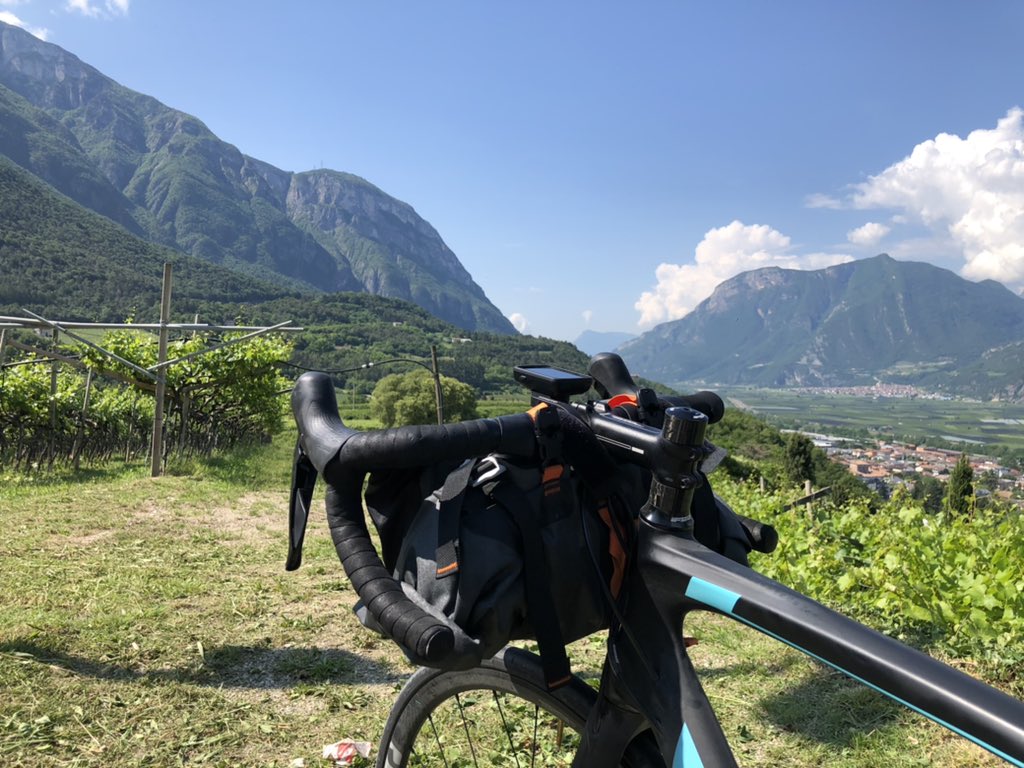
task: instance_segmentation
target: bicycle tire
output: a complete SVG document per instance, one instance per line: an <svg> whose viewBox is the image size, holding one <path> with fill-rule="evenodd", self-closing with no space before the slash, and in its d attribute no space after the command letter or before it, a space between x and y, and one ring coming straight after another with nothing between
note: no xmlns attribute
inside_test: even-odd
<svg viewBox="0 0 1024 768"><path fill-rule="evenodd" d="M596 692L578 677L554 692L547 691L539 657L519 648L507 648L474 669L456 672L421 668L404 684L385 725L376 762L377 768L407 768L418 765L441 766L488 766L493 764L491 755L501 755L500 765L534 766L567 765L571 762L576 735L584 726L589 712L597 698ZM666 768L652 735L646 731L631 743L621 763L624 768ZM556 754L538 744L539 727L554 728L559 743L564 735L556 722L562 722L573 732L565 744L555 743ZM508 725L508 714L522 707L516 700L526 702L527 723L525 733ZM475 709L467 717L467 710L477 706L480 701L463 701L461 694L490 693L497 704L493 712L482 712L490 707L490 702L483 696L484 707ZM436 726L454 718L455 735L442 737ZM475 746L471 731L487 731ZM479 721L494 720L489 729ZM466 741L468 749L454 742ZM504 730L494 731L498 721ZM516 760L509 762L510 751ZM533 710L530 724L530 704Z"/></svg>

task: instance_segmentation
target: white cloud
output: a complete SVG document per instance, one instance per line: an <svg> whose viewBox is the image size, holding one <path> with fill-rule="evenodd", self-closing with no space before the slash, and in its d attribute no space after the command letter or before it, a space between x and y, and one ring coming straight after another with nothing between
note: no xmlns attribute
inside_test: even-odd
<svg viewBox="0 0 1024 768"><path fill-rule="evenodd" d="M857 209L896 209L910 221L922 224L961 253L963 276L973 279L994 278L1018 289L1024 287L1024 110L1015 107L991 129L974 130L965 138L943 133L916 146L910 155L855 187L849 203Z"/></svg>
<svg viewBox="0 0 1024 768"><path fill-rule="evenodd" d="M644 292L634 306L642 314L638 326L647 327L657 323L682 317L713 292L721 282L742 272L769 266L776 266L791 269L816 269L852 260L851 256L844 254L815 253L802 255L793 253L789 237L766 225L747 225L737 220L726 226L709 230L695 250L694 264L660 264L656 271L657 284L652 291Z"/></svg>
<svg viewBox="0 0 1024 768"><path fill-rule="evenodd" d="M45 28L37 27L33 27L29 25L13 13L8 11L0 11L0 21L23 29L39 39L44 40L48 39L49 31ZM14 3L0 3L11 5Z"/></svg>
<svg viewBox="0 0 1024 768"><path fill-rule="evenodd" d="M66 7L68 11L81 13L86 16L93 17L98 16L100 12L99 7L92 4L91 0L68 0Z"/></svg>
<svg viewBox="0 0 1024 768"><path fill-rule="evenodd" d="M804 202L806 207L811 208L840 209L843 207L842 201L834 197L819 193L814 193L806 197Z"/></svg>
<svg viewBox="0 0 1024 768"><path fill-rule="evenodd" d="M585 325L589 327L593 317L593 311L590 309L585 309L581 314L584 321Z"/></svg>
<svg viewBox="0 0 1024 768"><path fill-rule="evenodd" d="M95 18L103 16L107 17L127 15L131 0L104 0L101 6L98 0L67 0L66 11L80 13L85 16Z"/></svg>
<svg viewBox="0 0 1024 768"><path fill-rule="evenodd" d="M867 247L876 245L892 230L889 226L875 222L868 222L861 226L848 232L847 235L847 240L853 244Z"/></svg>
<svg viewBox="0 0 1024 768"><path fill-rule="evenodd" d="M525 316L520 313L516 312L509 315L508 318L516 330L521 333L525 333L529 324Z"/></svg>

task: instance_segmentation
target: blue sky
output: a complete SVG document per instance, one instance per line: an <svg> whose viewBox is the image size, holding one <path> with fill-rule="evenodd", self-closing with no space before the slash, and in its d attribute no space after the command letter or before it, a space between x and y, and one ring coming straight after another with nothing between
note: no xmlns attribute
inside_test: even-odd
<svg viewBox="0 0 1024 768"><path fill-rule="evenodd" d="M250 155L291 171L328 167L358 174L411 205L435 227L495 304L526 332L572 340L584 329L637 332L686 313L728 276L765 265L811 269L880 252L948 267L970 279L998 278L1017 291L1024 287L1024 2L1002 2L644 2L405 2L172 0L0 0L0 15L61 46L125 85L199 117L219 136Z"/></svg>

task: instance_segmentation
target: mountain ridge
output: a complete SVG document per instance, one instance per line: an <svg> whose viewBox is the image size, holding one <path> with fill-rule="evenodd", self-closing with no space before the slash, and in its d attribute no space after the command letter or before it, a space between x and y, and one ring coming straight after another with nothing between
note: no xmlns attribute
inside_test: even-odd
<svg viewBox="0 0 1024 768"><path fill-rule="evenodd" d="M0 118L7 127L0 139L0 151L78 203L155 242L266 279L279 274L286 282L319 291L360 290L412 301L463 328L516 334L510 322L489 300L435 230L410 207L361 178L338 171L287 172L245 154L213 134L201 120L120 85L66 50L36 39L23 30L0 22Z"/></svg>
<svg viewBox="0 0 1024 768"><path fill-rule="evenodd" d="M1020 387L1010 367L998 372L990 365L991 380L986 386L976 374L969 385L963 372L979 367L992 349L1024 341L1024 300L996 281L970 282L945 269L927 263L898 261L885 254L814 271L786 270L774 266L742 273L722 283L686 317L662 324L618 348L623 357L639 374L673 383L686 382L706 385L819 386L871 383L877 380L921 384L940 388L981 390L992 396Z"/></svg>
<svg viewBox="0 0 1024 768"><path fill-rule="evenodd" d="M366 362L398 358L423 358L437 345L442 372L489 393L515 387L510 371L516 364L543 363L578 370L586 367L586 356L569 343L538 337L463 330L408 301L361 292L316 293L258 279L139 238L104 217L77 204L5 156L0 156L0 314L22 316L24 308L51 319L111 322L156 321L160 311L163 264L173 265L172 320L269 325L288 320L307 329L291 337L297 348L289 364L325 371L345 371L336 382L369 394L376 380L394 370L386 366L365 368Z"/></svg>

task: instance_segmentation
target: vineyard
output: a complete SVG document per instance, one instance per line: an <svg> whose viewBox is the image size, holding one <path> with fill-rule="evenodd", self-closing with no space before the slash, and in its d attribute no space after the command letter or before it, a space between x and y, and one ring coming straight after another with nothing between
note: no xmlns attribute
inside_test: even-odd
<svg viewBox="0 0 1024 768"><path fill-rule="evenodd" d="M150 450L155 408L155 384L136 372L157 365L158 337L142 331L120 330L104 333L97 346L115 354L122 362L82 344L34 346L14 341L0 372L0 466L18 471L116 459L128 461L145 457ZM292 351L288 342L267 336L220 348L210 338L196 334L168 343L169 359L186 358L166 368L165 416L161 437L164 456L207 456L217 449L265 439L281 427L281 392L289 385L279 372L278 361L286 360Z"/></svg>

